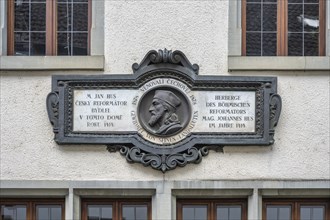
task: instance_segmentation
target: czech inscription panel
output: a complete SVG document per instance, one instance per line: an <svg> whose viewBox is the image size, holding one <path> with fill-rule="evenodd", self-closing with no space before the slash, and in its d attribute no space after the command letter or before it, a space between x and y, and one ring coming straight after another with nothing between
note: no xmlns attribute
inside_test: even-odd
<svg viewBox="0 0 330 220"><path fill-rule="evenodd" d="M47 105L48 115L55 134L55 141L59 144L105 144L110 152L119 150L129 162L138 162L164 172L189 163L199 163L202 157L207 155L209 149L221 150L223 146L238 145L269 145L274 143L274 129L278 122L281 109L281 97L276 93L277 85L277 78L271 77L198 76L198 65L192 65L181 51L170 51L166 50L150 51L140 63L132 66L134 74L126 75L83 75L79 76L73 75L53 76L52 85L52 91L47 98Z"/></svg>
<svg viewBox="0 0 330 220"><path fill-rule="evenodd" d="M130 119L131 115L129 109L132 109L132 102L134 95L131 90L111 90L107 89L99 90L87 90L75 89L73 96L73 132L110 132L129 131L133 131L134 127Z"/></svg>

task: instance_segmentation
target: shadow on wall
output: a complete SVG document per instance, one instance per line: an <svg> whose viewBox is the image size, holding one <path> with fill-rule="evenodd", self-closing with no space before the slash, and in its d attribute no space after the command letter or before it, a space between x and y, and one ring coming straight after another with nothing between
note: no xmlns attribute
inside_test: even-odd
<svg viewBox="0 0 330 220"><path fill-rule="evenodd" d="M259 153L263 153L272 151L273 147L274 146L226 146L223 148L223 152L226 153Z"/></svg>
<svg viewBox="0 0 330 220"><path fill-rule="evenodd" d="M105 151L103 152L107 153L107 150L105 145L67 145L63 146L61 145L57 145L57 146L60 151L67 152L83 152L85 151L89 152L94 151L92 152L99 151Z"/></svg>

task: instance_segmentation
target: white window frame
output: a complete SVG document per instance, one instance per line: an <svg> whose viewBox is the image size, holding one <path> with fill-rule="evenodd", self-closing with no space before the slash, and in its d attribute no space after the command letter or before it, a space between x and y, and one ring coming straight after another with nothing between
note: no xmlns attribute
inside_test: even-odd
<svg viewBox="0 0 330 220"><path fill-rule="evenodd" d="M86 56L7 56L7 1L0 1L0 70L74 70L100 70L104 69L104 0L92 0L92 14L91 37L91 42L90 55Z"/></svg>
<svg viewBox="0 0 330 220"><path fill-rule="evenodd" d="M242 38L241 15L241 0L229 0L229 25L228 48L228 67L229 71L260 70L298 70L307 71L311 70L322 71L330 71L330 4L328 0L326 3L326 56L255 56L241 56L242 46Z"/></svg>

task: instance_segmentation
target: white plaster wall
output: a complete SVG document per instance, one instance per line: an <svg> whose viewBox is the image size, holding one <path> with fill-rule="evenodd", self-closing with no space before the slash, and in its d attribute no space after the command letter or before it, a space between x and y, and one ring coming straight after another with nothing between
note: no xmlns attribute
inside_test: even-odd
<svg viewBox="0 0 330 220"><path fill-rule="evenodd" d="M227 61L226 56L228 49L227 43L228 39L228 0L214 1L115 1L105 0L105 59L106 63L105 72L126 73L132 72L131 68L132 62L140 62L142 57L150 50L155 49L171 49L183 51L192 62L200 64L201 73L206 74L222 73L227 72Z"/></svg>
<svg viewBox="0 0 330 220"><path fill-rule="evenodd" d="M146 52L152 49L178 49L184 52L190 61L200 65L200 74L255 75L278 76L278 93L282 96L283 102L282 114L275 135L275 144L271 147L226 147L223 153L212 152L197 165L191 165L168 172L164 175L160 172L138 164L130 164L118 153L108 153L103 146L58 146L53 140L53 132L47 116L45 99L51 88L51 74L88 74L92 72L33 71L23 72L1 72L0 93L1 101L0 180L135 180L152 180L233 179L330 179L329 118L329 73L323 72L227 72L228 13L228 1L115 1L105 0L105 72L93 72L93 74L130 74L132 63L141 61Z"/></svg>

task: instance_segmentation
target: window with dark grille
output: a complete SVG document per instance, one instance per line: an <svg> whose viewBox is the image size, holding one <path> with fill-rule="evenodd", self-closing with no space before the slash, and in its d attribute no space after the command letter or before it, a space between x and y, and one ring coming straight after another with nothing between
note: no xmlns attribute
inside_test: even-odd
<svg viewBox="0 0 330 220"><path fill-rule="evenodd" d="M64 207L64 199L1 199L0 204L1 208L0 215L0 220L64 220L65 216Z"/></svg>
<svg viewBox="0 0 330 220"><path fill-rule="evenodd" d="M151 220L151 204L150 200L140 200L142 199L137 200L125 199L126 200L120 199L84 199L82 202L82 219L85 220Z"/></svg>
<svg viewBox="0 0 330 220"><path fill-rule="evenodd" d="M242 0L242 39L242 55L251 56L325 56L325 0Z"/></svg>
<svg viewBox="0 0 330 220"><path fill-rule="evenodd" d="M180 220L246 220L247 218L246 204L246 200L242 199L243 200L230 200L226 199L220 200L206 200L202 199L200 200L194 199L196 200L177 200L177 219Z"/></svg>
<svg viewBox="0 0 330 220"><path fill-rule="evenodd" d="M8 55L22 55L26 56L39 55L89 55L90 24L91 14L90 10L91 0L8 0Z"/></svg>
<svg viewBox="0 0 330 220"><path fill-rule="evenodd" d="M330 205L330 200L314 199L263 199L263 219L266 220L330 220Z"/></svg>

